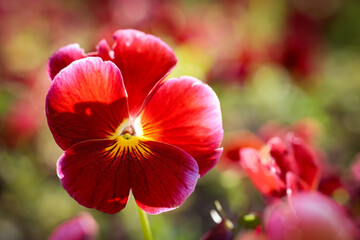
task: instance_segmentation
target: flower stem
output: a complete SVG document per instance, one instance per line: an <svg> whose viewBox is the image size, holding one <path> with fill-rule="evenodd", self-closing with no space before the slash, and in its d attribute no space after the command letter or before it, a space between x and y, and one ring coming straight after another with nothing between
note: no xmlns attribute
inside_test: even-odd
<svg viewBox="0 0 360 240"><path fill-rule="evenodd" d="M142 229L144 238L144 240L153 240L153 239L149 222L148 218L146 213L136 205L137 209L138 209L138 213Z"/></svg>

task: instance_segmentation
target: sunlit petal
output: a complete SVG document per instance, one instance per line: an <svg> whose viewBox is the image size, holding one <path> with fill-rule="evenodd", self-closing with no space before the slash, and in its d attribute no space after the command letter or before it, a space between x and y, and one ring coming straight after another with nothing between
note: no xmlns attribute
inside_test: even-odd
<svg viewBox="0 0 360 240"><path fill-rule="evenodd" d="M223 149L219 148L223 136L222 121L219 101L216 95L209 86L194 78L188 77L183 77L175 79L170 79L160 84L147 104L144 108L140 115L141 122L144 136L157 141L171 144L185 151L193 157L198 162L200 175L203 175L211 169L218 161Z"/></svg>
<svg viewBox="0 0 360 240"><path fill-rule="evenodd" d="M160 39L154 36L145 34L142 32L135 30L119 30L113 35L116 42L114 48L114 61L122 73L129 98L129 110L132 117L136 116L140 109L147 95L157 82L166 76L175 65L177 61L173 50Z"/></svg>
<svg viewBox="0 0 360 240"><path fill-rule="evenodd" d="M79 44L70 44L68 45L63 47L58 50L50 57L48 62L47 65L47 71L49 76L52 81L56 75L64 68L74 61L82 58L86 57L86 53L85 55L83 48L80 48Z"/></svg>
<svg viewBox="0 0 360 240"><path fill-rule="evenodd" d="M65 150L72 145L81 141L93 139L102 139L107 138L112 135L123 121L128 118L127 96L119 69L111 62L104 62L99 58L92 58L88 57L74 62L64 69L54 78L46 99L46 111L48 123L55 140L61 148Z"/></svg>
<svg viewBox="0 0 360 240"><path fill-rule="evenodd" d="M240 163L251 179L254 184L259 190L262 193L266 195L275 196L282 195L285 190L285 183L280 178L276 172L275 168L272 168L271 165L262 163L262 162L258 153L259 152L254 149L249 148L245 148L240 151L241 161Z"/></svg>

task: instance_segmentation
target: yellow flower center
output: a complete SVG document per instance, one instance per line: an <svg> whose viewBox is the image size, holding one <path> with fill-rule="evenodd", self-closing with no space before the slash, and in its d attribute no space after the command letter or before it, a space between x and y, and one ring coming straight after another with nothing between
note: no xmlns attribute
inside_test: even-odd
<svg viewBox="0 0 360 240"><path fill-rule="evenodd" d="M113 156L118 154L129 148L137 147L139 144L139 140L144 137L142 137L142 129L140 124L140 120L138 118L133 124L129 119L125 119L120 125L117 129L112 135L107 138L114 141L114 144L107 148L106 150L111 152Z"/></svg>

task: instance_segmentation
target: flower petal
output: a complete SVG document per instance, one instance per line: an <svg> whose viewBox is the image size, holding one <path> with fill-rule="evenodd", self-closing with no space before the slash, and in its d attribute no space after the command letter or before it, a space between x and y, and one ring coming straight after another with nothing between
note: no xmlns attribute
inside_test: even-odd
<svg viewBox="0 0 360 240"><path fill-rule="evenodd" d="M341 206L330 198L316 192L305 192L294 194L291 198L283 199L286 201L277 201L267 207L264 212L264 230L269 240L306 240L310 239L343 240L350 240L359 239L355 237L358 232L354 223Z"/></svg>
<svg viewBox="0 0 360 240"><path fill-rule="evenodd" d="M199 168L199 172L201 176L210 170L217 163L222 152L222 148L219 147L223 137L222 120L219 100L214 92L209 86L194 78L188 77L183 77L175 79L170 79L160 84L153 92L152 96L139 116L143 130L143 135L156 141L163 142L176 146L190 154L197 161Z"/></svg>
<svg viewBox="0 0 360 240"><path fill-rule="evenodd" d="M165 77L175 65L177 61L175 54L168 45L158 38L151 35L147 35L142 32L135 30L119 30L114 33L114 38L116 42L114 48L114 61L121 71L129 97L129 107L130 115L134 117L137 115L147 95L157 82Z"/></svg>
<svg viewBox="0 0 360 240"><path fill-rule="evenodd" d="M74 240L95 239L96 236L99 230L99 226L93 217L87 212L83 212L78 216L63 223L56 228L47 240L63 240L65 239L70 240Z"/></svg>
<svg viewBox="0 0 360 240"><path fill-rule="evenodd" d="M308 184L298 176L293 173L289 171L289 172L286 173L286 191L288 195L291 195L296 192L310 190Z"/></svg>
<svg viewBox="0 0 360 240"><path fill-rule="evenodd" d="M280 174L281 178L285 181L287 172L291 171L296 174L298 173L298 166L297 166L295 161L288 148L289 148L286 144L281 138L277 137L272 137L274 138L269 139L268 144L270 148L270 154L275 160L280 169Z"/></svg>
<svg viewBox="0 0 360 240"><path fill-rule="evenodd" d="M242 166L249 176L254 184L259 190L262 194L270 196L283 196L285 189L285 184L279 176L277 175L276 170L273 170L270 165L263 164L258 153L255 149L248 148L240 149L240 156L241 162L240 162Z"/></svg>
<svg viewBox="0 0 360 240"><path fill-rule="evenodd" d="M85 55L83 48L80 48L79 44L70 44L68 45L63 47L58 50L50 57L48 62L47 64L47 68L48 76L49 76L52 81L56 75L64 68L74 61L82 58L86 57L86 53Z"/></svg>
<svg viewBox="0 0 360 240"><path fill-rule="evenodd" d="M79 143L74 145L63 154L58 161L57 166L58 175L65 190L80 204L89 208L95 208L100 211L107 213L116 213L125 207L128 199L130 188L129 162L125 155L118 152L112 155L111 147L115 142L111 140L94 140Z"/></svg>
<svg viewBox="0 0 360 240"><path fill-rule="evenodd" d="M320 164L315 154L309 146L304 143L301 139L294 136L291 136L289 141L291 145L294 157L295 160L298 166L299 171L298 175L306 182L308 183L311 189L316 189L319 183L321 170L320 169Z"/></svg>
<svg viewBox="0 0 360 240"><path fill-rule="evenodd" d="M46 99L46 112L49 127L58 145L64 150L76 143L86 140L107 138L112 135L124 120L128 118L127 97L119 69L111 62L104 62L99 58L89 57L74 62L67 67L54 78Z"/></svg>
<svg viewBox="0 0 360 240"><path fill-rule="evenodd" d="M159 142L147 141L139 141L138 148L133 148L129 156L131 163L131 188L135 199L139 207L149 214L157 214L174 209L182 204L193 191L199 176L197 163L189 154L173 146Z"/></svg>

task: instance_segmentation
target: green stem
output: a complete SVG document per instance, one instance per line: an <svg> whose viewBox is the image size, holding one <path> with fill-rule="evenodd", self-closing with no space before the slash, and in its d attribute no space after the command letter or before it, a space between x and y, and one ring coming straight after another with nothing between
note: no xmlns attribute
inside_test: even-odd
<svg viewBox="0 0 360 240"><path fill-rule="evenodd" d="M153 239L150 226L147 215L145 212L136 205L137 209L138 209L138 213L142 229L144 238L144 240L153 240Z"/></svg>

